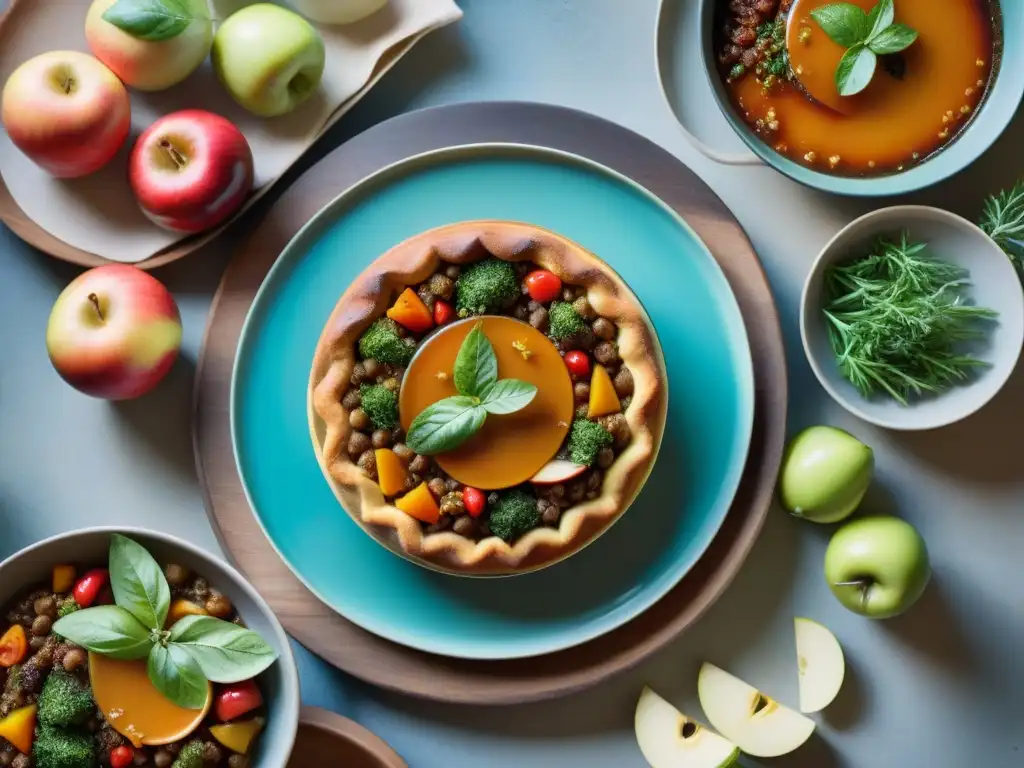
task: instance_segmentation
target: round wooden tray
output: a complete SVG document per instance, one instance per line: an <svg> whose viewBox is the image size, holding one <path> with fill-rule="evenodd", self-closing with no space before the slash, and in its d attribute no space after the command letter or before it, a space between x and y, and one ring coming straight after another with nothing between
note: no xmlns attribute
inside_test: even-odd
<svg viewBox="0 0 1024 768"><path fill-rule="evenodd" d="M295 746L288 764L288 768L306 768L310 766L335 765L347 768L407 768L407 763L389 746L380 738L359 724L332 712L314 707L303 707Z"/></svg>
<svg viewBox="0 0 1024 768"><path fill-rule="evenodd" d="M759 533L771 499L784 444L787 401L787 385L783 341L769 285L752 246L736 219L707 185L669 153L627 129L582 112L540 104L494 102L446 106L403 115L376 126L327 155L280 197L231 261L213 303L197 370L193 435L198 473L213 526L225 549L275 611L287 630L301 643L342 670L376 685L420 697L456 703L505 704L538 700L574 692L631 667L676 637L705 612L735 576ZM229 425L229 390L239 334L257 290L284 246L318 210L350 185L392 163L426 151L450 146L490 142L512 142L552 147L593 159L637 181L678 211L699 234L723 268L740 305L749 336L755 372L756 412L750 452L740 489L720 533L694 569L660 602L626 626L574 649L536 658L504 661L455 660L414 651L367 633L331 610L304 587L273 550L248 506L235 464Z"/></svg>

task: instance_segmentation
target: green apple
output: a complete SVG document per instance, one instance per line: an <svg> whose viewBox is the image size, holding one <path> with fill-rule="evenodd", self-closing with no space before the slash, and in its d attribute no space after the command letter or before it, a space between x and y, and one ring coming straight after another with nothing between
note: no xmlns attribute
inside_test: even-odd
<svg viewBox="0 0 1024 768"><path fill-rule="evenodd" d="M698 694L701 705L711 725L724 737L734 743L744 752L757 757L775 757L790 753L806 742L815 730L814 721L778 703L748 684L710 663L704 663L700 671L698 681Z"/></svg>
<svg viewBox="0 0 1024 768"><path fill-rule="evenodd" d="M740 751L737 746L680 712L651 689L644 687L635 711L635 732L638 744L645 759L652 768L725 768L733 764L739 757Z"/></svg>
<svg viewBox="0 0 1024 768"><path fill-rule="evenodd" d="M841 689L845 676L845 659L841 646L832 632L819 623L807 618L798 617L794 620L799 681L800 711L806 714L820 711L832 703Z"/></svg>
<svg viewBox="0 0 1024 768"><path fill-rule="evenodd" d="M310 23L293 11L268 3L259 3L242 8L227 18L214 35L212 62L218 77L232 96L242 107L259 116L270 117L287 113L308 99L319 87L325 64L325 45L319 33Z"/></svg>
<svg viewBox="0 0 1024 768"><path fill-rule="evenodd" d="M834 523L845 519L857 508L869 486L873 475L874 461L873 450L845 431L829 426L813 426L802 431L790 442L783 460L779 481L779 496L782 506L793 515L818 523Z"/></svg>
<svg viewBox="0 0 1024 768"><path fill-rule="evenodd" d="M887 618L900 614L916 602L924 591L930 578L929 558L924 540L912 525L896 517L866 517L846 524L833 535L826 552L824 567L825 576L833 593L845 607L854 612L877 619Z"/></svg>

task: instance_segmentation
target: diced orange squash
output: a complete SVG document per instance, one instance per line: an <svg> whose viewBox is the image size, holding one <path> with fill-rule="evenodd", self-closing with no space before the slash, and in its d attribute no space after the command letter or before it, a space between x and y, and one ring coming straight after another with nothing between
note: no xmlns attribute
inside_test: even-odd
<svg viewBox="0 0 1024 768"><path fill-rule="evenodd" d="M250 720L210 726L210 733L217 741L230 750L239 754L247 754L253 742L263 728L264 722L262 718L255 718Z"/></svg>
<svg viewBox="0 0 1024 768"><path fill-rule="evenodd" d="M31 754L36 724L37 705L33 704L13 711L0 721L0 736L12 744L19 751L26 754Z"/></svg>
<svg viewBox="0 0 1024 768"><path fill-rule="evenodd" d="M588 418L595 418L621 412L621 404L610 376L605 368L601 365L595 365L592 373L588 411Z"/></svg>
<svg viewBox="0 0 1024 768"><path fill-rule="evenodd" d="M392 449L377 449L375 453L379 487L385 496L390 497L397 495L404 489L407 475L405 464Z"/></svg>
<svg viewBox="0 0 1024 768"><path fill-rule="evenodd" d="M72 565L55 565L52 571L52 588L55 593L61 594L70 592L74 586L77 575L76 568Z"/></svg>
<svg viewBox="0 0 1024 768"><path fill-rule="evenodd" d="M165 627L173 626L178 621L183 618L190 615L208 615L207 610L203 606L185 599L178 599L173 601L169 609Z"/></svg>
<svg viewBox="0 0 1024 768"><path fill-rule="evenodd" d="M423 482L413 490L395 501L395 506L420 521L430 524L436 523L440 517L440 511L437 503L429 489L427 483Z"/></svg>
<svg viewBox="0 0 1024 768"><path fill-rule="evenodd" d="M423 332L433 327L432 313L415 292L410 288L406 288L399 296L395 303L387 312L387 316L410 331L416 333Z"/></svg>
<svg viewBox="0 0 1024 768"><path fill-rule="evenodd" d="M27 655L29 646L27 635L23 626L19 624L13 624L0 638L0 667L11 667L22 662Z"/></svg>

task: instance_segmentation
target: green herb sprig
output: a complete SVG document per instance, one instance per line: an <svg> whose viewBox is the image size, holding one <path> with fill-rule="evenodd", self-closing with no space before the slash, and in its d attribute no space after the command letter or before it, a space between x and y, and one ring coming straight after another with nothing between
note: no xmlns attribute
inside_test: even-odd
<svg viewBox="0 0 1024 768"><path fill-rule="evenodd" d="M986 199L979 225L984 232L989 235L1006 254L1019 270L1024 270L1024 179L1020 179L1012 188L990 196Z"/></svg>
<svg viewBox="0 0 1024 768"><path fill-rule="evenodd" d="M184 32L195 21L205 21L209 19L208 15L196 12L195 5L187 0L118 0L102 14L102 18L133 37L148 41L163 41L176 37ZM205 1L199 6L205 9Z"/></svg>
<svg viewBox="0 0 1024 768"><path fill-rule="evenodd" d="M913 243L905 231L897 241L879 237L869 254L846 265L830 267L826 273L824 313L830 342L842 375L867 398L883 392L905 406L912 395L940 392L968 378L971 372L986 363L956 350L958 343L985 337L977 321L996 317L995 311L964 304L960 292L966 285L967 272L959 267L927 256L925 243Z"/></svg>
<svg viewBox="0 0 1024 768"><path fill-rule="evenodd" d="M146 549L132 539L116 534L111 539L109 554L110 582L116 605L95 606L70 613L53 624L53 632L93 652L121 660L147 659L148 675L155 686L167 698L183 708L202 709L208 696L208 682L232 683L256 677L273 663L279 655L256 632L210 616L186 616L165 630L171 598L170 588L159 565Z"/></svg>
<svg viewBox="0 0 1024 768"><path fill-rule="evenodd" d="M516 379L498 379L498 363L492 346L482 329L482 323L477 323L463 341L455 360L453 380L459 395L443 399L429 406L414 418L406 437L406 443L415 452L422 455L433 455L454 449L470 438L483 426L488 414L501 415L513 413L526 407L535 397L537 390L535 385Z"/></svg>
<svg viewBox="0 0 1024 768"><path fill-rule="evenodd" d="M897 53L904 50L914 43L918 36L918 32L906 25L894 23L895 12L893 0L880 0L869 13L850 3L839 3L822 6L812 11L810 15L832 40L847 49L839 63L835 75L836 85L840 96L852 96L864 90L872 79L877 67L877 56Z"/></svg>

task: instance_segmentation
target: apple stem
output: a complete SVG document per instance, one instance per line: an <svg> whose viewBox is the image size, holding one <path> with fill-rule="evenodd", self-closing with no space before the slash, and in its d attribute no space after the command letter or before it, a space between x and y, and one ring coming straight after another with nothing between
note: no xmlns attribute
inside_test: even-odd
<svg viewBox="0 0 1024 768"><path fill-rule="evenodd" d="M98 296L94 293L90 293L88 296L89 301L91 302L95 309L98 316L101 321L105 320Z"/></svg>
<svg viewBox="0 0 1024 768"><path fill-rule="evenodd" d="M171 142L165 139L160 142L160 146L168 155L177 168L183 168L187 163L186 159L171 143Z"/></svg>

